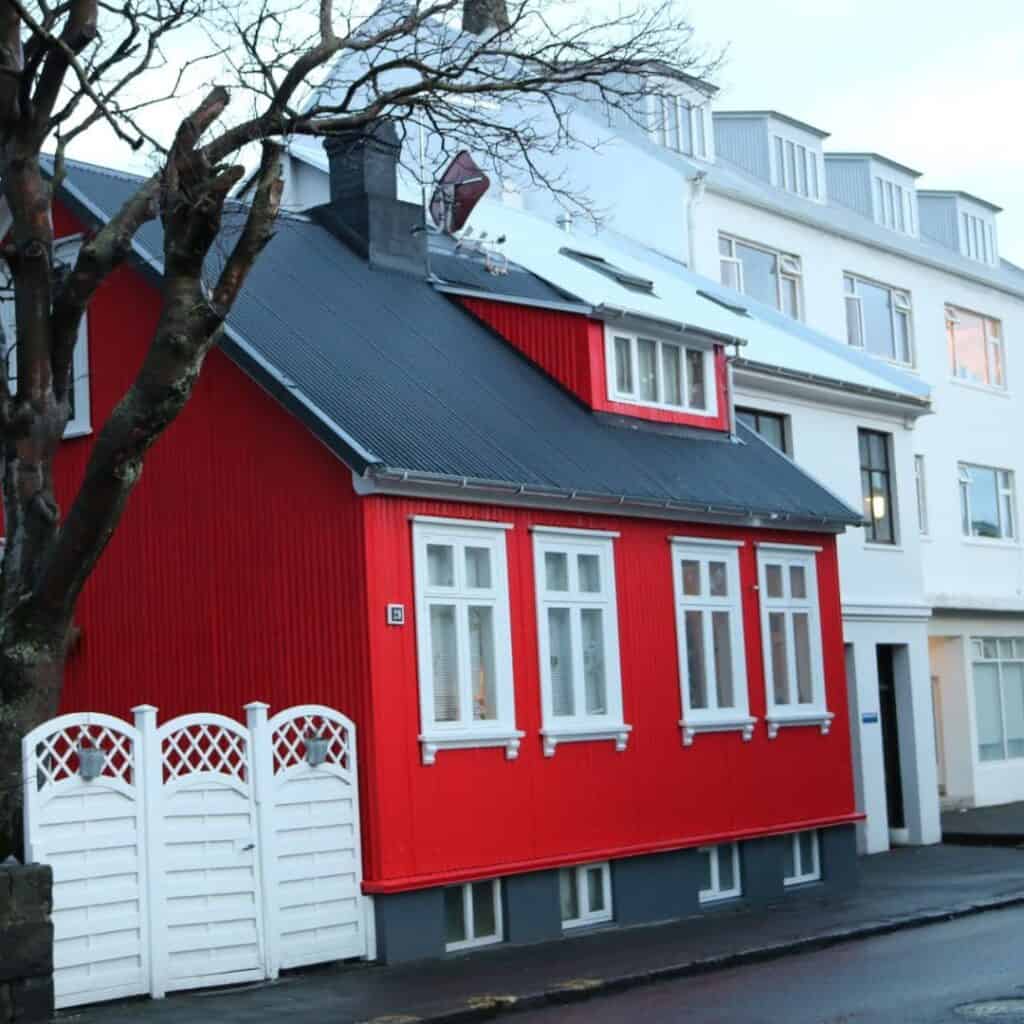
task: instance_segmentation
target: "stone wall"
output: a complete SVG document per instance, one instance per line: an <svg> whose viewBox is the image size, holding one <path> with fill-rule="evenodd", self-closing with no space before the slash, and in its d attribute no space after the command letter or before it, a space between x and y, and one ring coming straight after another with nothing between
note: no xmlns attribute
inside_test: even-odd
<svg viewBox="0 0 1024 1024"><path fill-rule="evenodd" d="M53 1013L53 933L51 921L52 876L50 866L38 865L0 864L0 1024L36 1024L48 1021Z"/></svg>

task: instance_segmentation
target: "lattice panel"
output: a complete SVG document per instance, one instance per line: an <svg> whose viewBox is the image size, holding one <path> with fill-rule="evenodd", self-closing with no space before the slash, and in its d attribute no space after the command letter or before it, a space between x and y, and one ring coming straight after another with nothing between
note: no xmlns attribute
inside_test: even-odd
<svg viewBox="0 0 1024 1024"><path fill-rule="evenodd" d="M211 772L231 776L242 782L248 781L248 752L246 739L221 725L214 723L192 723L166 734L161 750L165 782L170 782L188 775L201 772Z"/></svg>
<svg viewBox="0 0 1024 1024"><path fill-rule="evenodd" d="M117 779L129 785L135 785L135 751L132 737L105 725L89 724L73 724L46 736L37 743L35 749L36 784L38 789L79 775L78 745L103 749L105 756L100 776Z"/></svg>
<svg viewBox="0 0 1024 1024"><path fill-rule="evenodd" d="M328 747L325 763L336 765L346 771L351 771L349 752L350 747L348 730L344 725L324 716L316 714L300 714L278 726L273 732L272 743L275 774L291 766L304 763L306 758L305 737L309 735L328 739Z"/></svg>

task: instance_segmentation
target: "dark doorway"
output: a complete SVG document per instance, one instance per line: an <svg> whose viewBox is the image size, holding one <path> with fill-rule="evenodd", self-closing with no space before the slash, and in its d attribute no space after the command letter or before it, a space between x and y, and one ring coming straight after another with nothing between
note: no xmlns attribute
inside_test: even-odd
<svg viewBox="0 0 1024 1024"><path fill-rule="evenodd" d="M900 757L896 689L895 655L896 647L892 645L877 645L877 660L879 687L879 701L889 828L902 829L906 827Z"/></svg>

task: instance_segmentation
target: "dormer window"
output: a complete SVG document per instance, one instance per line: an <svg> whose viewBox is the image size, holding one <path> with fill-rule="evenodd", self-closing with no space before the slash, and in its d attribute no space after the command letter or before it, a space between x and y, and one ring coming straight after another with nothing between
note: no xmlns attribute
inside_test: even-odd
<svg viewBox="0 0 1024 1024"><path fill-rule="evenodd" d="M991 225L980 218L963 211L961 228L963 252L968 258L991 264L996 263L994 233Z"/></svg>
<svg viewBox="0 0 1024 1024"><path fill-rule="evenodd" d="M876 222L887 228L912 235L916 234L914 206L914 198L911 192L892 181L876 176L874 180L874 188L875 216Z"/></svg>
<svg viewBox="0 0 1024 1024"><path fill-rule="evenodd" d="M710 350L636 333L610 329L606 330L606 353L609 398L613 401L662 409L675 412L687 412L710 417L716 415L713 362Z"/></svg>
<svg viewBox="0 0 1024 1024"><path fill-rule="evenodd" d="M792 193L815 200L821 199L820 182L820 170L817 154L805 145L779 135L773 135L773 155L774 169L773 179L776 186Z"/></svg>
<svg viewBox="0 0 1024 1024"><path fill-rule="evenodd" d="M707 158L707 144L704 106L692 104L687 98L669 93L654 93L649 96L651 137L660 144L681 154L703 158Z"/></svg>

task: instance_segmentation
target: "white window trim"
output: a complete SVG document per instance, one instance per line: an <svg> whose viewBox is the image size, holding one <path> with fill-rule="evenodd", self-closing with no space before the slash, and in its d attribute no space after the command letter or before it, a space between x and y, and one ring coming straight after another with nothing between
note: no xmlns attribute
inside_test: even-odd
<svg viewBox="0 0 1024 1024"><path fill-rule="evenodd" d="M625 752L632 727L624 722L615 566L613 540L616 535L603 532L541 527L533 529L535 581L539 663L541 689L543 754L552 758L559 743L613 740L617 752ZM554 716L550 663L550 642L546 615L549 605L583 608L598 607L604 611L605 635L605 681L608 712L604 715L588 715L584 712L571 716ZM592 554L599 558L603 588L600 594L585 599L575 595L563 597L554 592L549 598L542 587L545 572L544 555L549 551L567 553L571 561L577 554ZM581 707L582 674L574 675L576 707Z"/></svg>
<svg viewBox="0 0 1024 1024"><path fill-rule="evenodd" d="M773 132L771 136L772 142L770 148L772 169L774 173L773 184L777 187L794 195L816 202L821 202L823 176L817 152L805 142ZM787 159L788 147L792 147L794 155L793 175L791 176ZM799 163L803 164L803 175L806 191L799 191L800 172ZM779 158L779 146L780 142L783 155L781 165Z"/></svg>
<svg viewBox="0 0 1024 1024"><path fill-rule="evenodd" d="M608 922L613 919L613 914L610 867L608 862L586 864L563 869L572 873L573 883L576 887L577 903L580 913L579 917L562 920L562 929L567 930ZM600 867L602 874L602 886L604 901L604 909L597 911L583 910L585 905L589 907L588 893L586 883L586 871Z"/></svg>
<svg viewBox="0 0 1024 1024"><path fill-rule="evenodd" d="M809 869L803 864L799 841L799 836L803 833L794 833L787 837L793 848L793 861L796 871L794 875L784 877L784 887L791 887L821 881L820 839L818 830L810 830L813 840L812 851L812 864Z"/></svg>
<svg viewBox="0 0 1024 1024"><path fill-rule="evenodd" d="M1007 730L1006 699L1006 689L1003 678L1004 664L1021 664L1024 659L1013 656L1004 656L998 650L995 657L986 656L983 652L979 655L970 650L974 644L983 644L988 641L1010 640L1015 646L1020 638L1015 636L971 636L969 642L969 661L971 669L971 705L975 723L972 729L973 763L983 772L989 765L997 768L1019 762L1024 759L1024 755L1013 755L1009 753ZM979 665L996 665L1003 753L1001 758L981 760L977 722L978 717L977 704L977 684L974 669Z"/></svg>
<svg viewBox="0 0 1024 1024"><path fill-rule="evenodd" d="M787 280L795 282L796 308L795 320L802 321L804 314L802 260L798 255L732 235L721 231L719 235L720 251L720 263L726 262L736 265L740 292L746 295L743 262L736 254L736 244L773 256L776 262L776 298L775 309L788 316L784 309L783 294L783 282ZM721 254L721 245L724 241L729 247L729 256ZM787 262L794 265L796 269L786 269Z"/></svg>
<svg viewBox="0 0 1024 1024"><path fill-rule="evenodd" d="M422 764L433 765L440 749L504 747L507 760L517 759L524 732L516 729L505 524L413 517L414 577L421 731L420 736ZM449 596L427 586L426 544L434 541L444 544L479 544L489 547L492 555L493 592L498 596L479 600L494 607L495 694L499 716L491 722L436 723L434 719L432 669L430 656L429 605L434 602L441 603ZM473 597L465 592L453 589L450 596L453 601L464 603Z"/></svg>
<svg viewBox="0 0 1024 1024"><path fill-rule="evenodd" d="M649 136L653 142L673 152L701 159L708 159L708 131L705 119L706 103L693 103L690 98L676 93L654 90L646 95L649 129ZM671 144L667 121L663 123L660 107L662 103L673 107L671 115L676 122L676 142L682 141L681 121L686 116L689 128L689 147Z"/></svg>
<svg viewBox="0 0 1024 1024"><path fill-rule="evenodd" d="M490 881L494 906L496 932L493 936L475 937L451 943L446 943L445 948L446 952L455 952L492 945L502 942L504 938L504 923L503 919L500 880ZM467 935L474 931L472 896L471 888L474 882L461 884L463 904L463 919Z"/></svg>
<svg viewBox="0 0 1024 1024"><path fill-rule="evenodd" d="M671 537L671 550L678 664L682 717L679 722L683 746L691 746L697 733L739 731L744 741L751 740L757 719L750 715L743 614L743 607L739 552L743 542L699 538ZM688 608L708 611L713 608L731 612L731 636L733 679L733 689L736 706L732 708L692 709L690 703L685 624L685 613ZM687 554L701 560L712 559L726 563L731 598L727 601L708 597L689 601L683 596L681 561ZM705 640L706 654L712 649ZM709 679L708 688L711 697L712 684Z"/></svg>
<svg viewBox="0 0 1024 1024"><path fill-rule="evenodd" d="M1019 546L1018 506L1016 496L1016 473L1010 469L960 461L957 462L959 495L959 506L961 514L961 537L964 542L988 545ZM997 508L1000 519L1000 535L996 537L986 537L963 532L962 503L966 502L969 523L971 521L969 481L964 480L964 472L972 469L991 471L995 475ZM1004 511L1003 498L1008 498L1011 508L1014 532L1010 534L1003 533L1005 525L1003 521ZM1001 475L1005 473L1010 475L1010 487L1005 487L1001 481Z"/></svg>
<svg viewBox="0 0 1024 1024"><path fill-rule="evenodd" d="M760 617L767 713L765 717L769 739L775 739L781 727L818 726L823 736L828 734L835 715L828 710L816 555L822 548L801 545L757 544ZM771 611L805 611L809 614L810 656L814 703L801 705L795 702L783 705L775 704L769 621ZM808 597L799 600L767 599L766 566L769 561L782 561L784 566L783 576L787 589L790 565L803 565ZM787 614L787 655L791 694L797 685L793 636L790 626L791 618Z"/></svg>
<svg viewBox="0 0 1024 1024"><path fill-rule="evenodd" d="M915 328L911 293L907 290L848 271L844 271L844 299L848 305L852 300L856 304L859 335L858 341L847 338L848 344L852 347L859 348L867 354L896 366L912 368L916 367L916 351ZM889 293L890 317L894 349L899 347L900 337L897 325L900 314L905 316L907 323L908 361L899 358L895 351L892 357L878 355L867 348L862 298L857 290L857 285L862 283L885 290ZM847 281L853 282L854 291L847 290Z"/></svg>
<svg viewBox="0 0 1024 1024"><path fill-rule="evenodd" d="M951 355L953 363L950 369L952 381L958 384L1000 394L1008 394L1008 380L1007 351L1003 331L1003 323L1000 319L947 303L945 307L945 316L947 328L953 327L954 338ZM982 331L984 340L986 373L990 380L979 381L960 375L955 336L955 327L961 323L959 312L978 318L982 323ZM993 383L992 353L994 349L999 351L999 359L1002 371L1002 383ZM997 325L997 333L993 334L990 329L991 324Z"/></svg>
<svg viewBox="0 0 1024 1024"><path fill-rule="evenodd" d="M711 876L711 888L700 890L698 896L701 905L741 898L743 891L738 842L718 845L699 848L701 853L706 853L710 854ZM719 858L726 849L732 857L734 884L732 888L725 890L720 887L720 875Z"/></svg>
<svg viewBox="0 0 1024 1024"><path fill-rule="evenodd" d="M925 459L924 454L914 454L915 480L915 494L916 498L919 530L920 537L929 537L929 523L927 497L927 483Z"/></svg>
<svg viewBox="0 0 1024 1024"><path fill-rule="evenodd" d="M635 331L614 329L609 325L605 325L605 338L606 386L609 399L613 402L709 419L715 419L718 414L718 384L713 349L679 339L669 339L657 336L656 332L641 334ZM639 371L638 338L653 341L657 346L657 378L660 383L662 371L661 350L662 345L672 345L679 348L684 377L683 394L684 404L677 405L643 399L636 394L619 393L617 386L615 355L615 341L616 337L628 339L630 343L631 362L637 393L639 389ZM699 352L703 356L706 409L695 408L689 405L689 373L685 358L689 351Z"/></svg>

